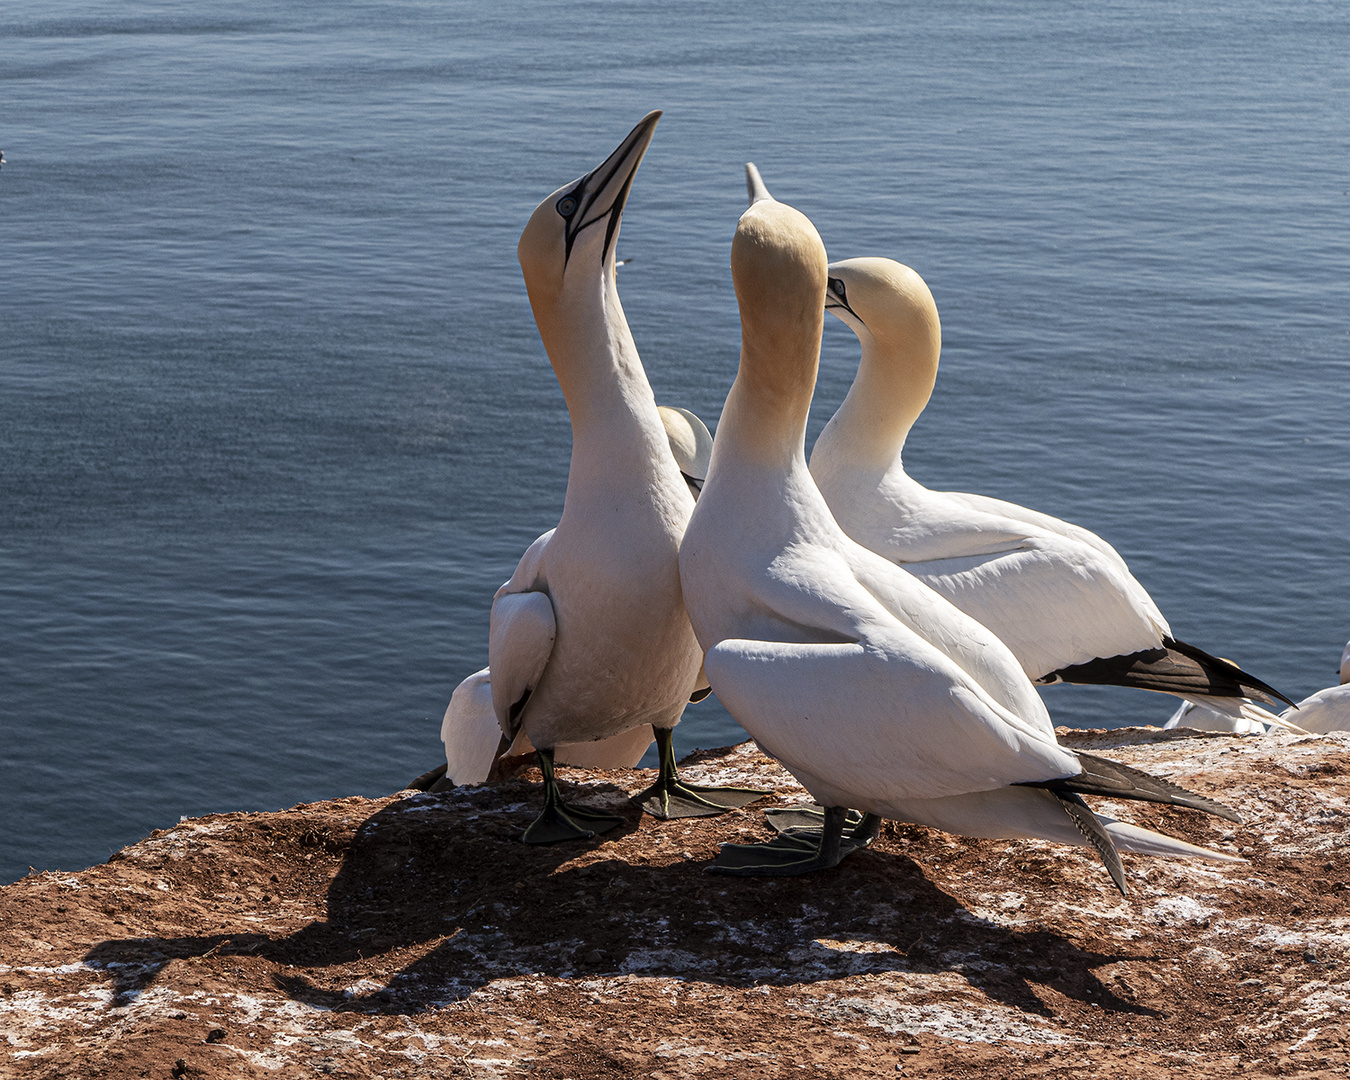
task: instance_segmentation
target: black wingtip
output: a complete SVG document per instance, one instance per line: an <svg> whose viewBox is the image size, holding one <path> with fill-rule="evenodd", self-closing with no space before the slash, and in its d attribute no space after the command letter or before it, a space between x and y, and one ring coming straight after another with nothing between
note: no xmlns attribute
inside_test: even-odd
<svg viewBox="0 0 1350 1080"><path fill-rule="evenodd" d="M1079 795L1071 792L1052 790L1064 810L1084 837L1098 854L1122 896L1128 896L1122 861L1113 842L1095 815Z"/></svg>
<svg viewBox="0 0 1350 1080"><path fill-rule="evenodd" d="M1027 786L1040 786L1057 793L1063 791L1132 800L1153 802L1198 810L1240 824L1243 820L1236 811L1220 802L1197 794L1168 781L1114 761L1079 751L1075 753L1084 771L1077 775Z"/></svg>
<svg viewBox="0 0 1350 1080"><path fill-rule="evenodd" d="M1163 644L1168 648L1194 661L1207 670L1217 670L1221 671L1248 692L1248 696L1262 698L1273 705L1278 702L1297 707L1293 700L1259 679L1251 675L1231 661L1208 653L1188 643L1166 637Z"/></svg>
<svg viewBox="0 0 1350 1080"><path fill-rule="evenodd" d="M1293 701L1229 661L1172 638L1164 638L1163 647L1109 657L1101 657L1059 669L1041 676L1037 681L1045 685L1061 682L1076 684L1125 686L1181 696L1201 696L1232 699L1253 698L1274 705L1282 702L1294 706Z"/></svg>

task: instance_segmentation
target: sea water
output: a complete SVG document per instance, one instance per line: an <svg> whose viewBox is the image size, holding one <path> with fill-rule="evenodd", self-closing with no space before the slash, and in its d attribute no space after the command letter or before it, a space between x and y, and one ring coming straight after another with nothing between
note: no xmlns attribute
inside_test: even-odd
<svg viewBox="0 0 1350 1080"><path fill-rule="evenodd" d="M667 111L634 185L619 244L623 303L658 398L715 421L737 365L738 325L728 266L729 240L745 201L742 162L756 160L773 192L814 219L832 256L891 255L924 275L942 312L945 351L936 392L905 453L911 473L929 485L1009 498L1096 529L1123 553L1183 639L1233 659L1297 698L1330 683L1350 628L1350 194L1350 9L1336 2L821 4L348 2L8 2L0 10L0 741L0 881L37 869L76 869L181 816L392 791L440 760L439 721L454 684L485 663L489 600L529 541L558 520L571 440L564 403L536 335L514 253L520 229L543 196L598 164L649 108ZM1146 693L1055 687L1045 695L1058 724L1163 723L1173 702ZM830 319L810 439L843 397L858 357L853 334ZM712 700L689 709L676 737L680 751L739 740L736 723Z"/></svg>

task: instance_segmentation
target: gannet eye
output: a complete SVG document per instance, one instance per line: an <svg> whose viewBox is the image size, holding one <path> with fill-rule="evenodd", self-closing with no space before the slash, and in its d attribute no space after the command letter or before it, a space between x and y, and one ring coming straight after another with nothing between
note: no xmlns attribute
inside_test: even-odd
<svg viewBox="0 0 1350 1080"><path fill-rule="evenodd" d="M831 277L828 281L828 287L835 295L842 299L845 297L845 283L840 279Z"/></svg>
<svg viewBox="0 0 1350 1080"><path fill-rule="evenodd" d="M571 217L576 211L578 204L576 199L570 195L565 195L556 202L556 209L559 214L566 218Z"/></svg>

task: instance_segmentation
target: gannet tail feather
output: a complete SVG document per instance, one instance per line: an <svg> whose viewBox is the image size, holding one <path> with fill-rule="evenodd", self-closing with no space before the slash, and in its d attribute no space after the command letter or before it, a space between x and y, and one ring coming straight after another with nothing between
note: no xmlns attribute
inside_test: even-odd
<svg viewBox="0 0 1350 1080"><path fill-rule="evenodd" d="M1160 778L1122 764L1079 751L1077 756L1084 771L1071 777L1020 785L1045 788L1060 797L1064 792L1160 803L1194 809L1240 823L1242 819L1234 810L1217 801L1196 794Z"/></svg>
<svg viewBox="0 0 1350 1080"><path fill-rule="evenodd" d="M1245 672L1230 661L1210 655L1195 647L1171 638L1164 638L1163 647L1105 658L1099 658L1060 669L1042 677L1038 681L1045 684L1060 682L1086 684L1127 686L1189 697L1234 698L1253 697L1272 702L1294 703L1267 684Z"/></svg>
<svg viewBox="0 0 1350 1080"><path fill-rule="evenodd" d="M1128 894L1125 882L1123 865L1117 849L1102 824L1079 795L1072 792L1051 789L1062 807L1091 847L1097 852L1117 888L1123 896Z"/></svg>

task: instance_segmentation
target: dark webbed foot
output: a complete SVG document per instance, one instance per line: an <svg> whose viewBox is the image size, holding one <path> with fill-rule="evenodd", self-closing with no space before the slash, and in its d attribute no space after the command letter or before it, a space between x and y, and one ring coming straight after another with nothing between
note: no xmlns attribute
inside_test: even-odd
<svg viewBox="0 0 1350 1080"><path fill-rule="evenodd" d="M765 811L767 823L780 834L790 833L815 839L820 836L826 813L825 809L814 805L809 806L772 808ZM878 838L882 821L881 817L871 814L864 815L855 810L847 809L845 815L843 837L868 845Z"/></svg>
<svg viewBox="0 0 1350 1080"><path fill-rule="evenodd" d="M659 760L658 777L651 786L634 797L645 811L660 819L714 816L747 804L773 792L763 790L732 787L721 787L687 784L679 778L674 756L672 731L667 729L656 728L654 732L658 747Z"/></svg>
<svg viewBox="0 0 1350 1080"><path fill-rule="evenodd" d="M577 806L570 806L562 801L554 773L553 750L542 750L537 751L544 778L545 805L541 813L522 835L522 841L532 844L549 844L567 840L588 839L599 833L606 832L623 823L623 818Z"/></svg>
<svg viewBox="0 0 1350 1080"><path fill-rule="evenodd" d="M549 844L567 840L588 839L599 833L606 832L623 823L623 819L583 808L568 805L558 800L551 805L547 804L541 813L522 835L522 841L532 844Z"/></svg>
<svg viewBox="0 0 1350 1080"><path fill-rule="evenodd" d="M711 787L684 783L677 778L672 781L659 780L635 797L645 811L660 819L714 816L745 805L773 792L764 790Z"/></svg>
<svg viewBox="0 0 1350 1080"><path fill-rule="evenodd" d="M848 810L842 807L831 807L824 811L823 826L813 829L796 827L790 828L771 841L753 845L724 844L718 856L707 868L710 872L739 876L795 876L835 867L848 855L867 846L872 841L843 835Z"/></svg>

